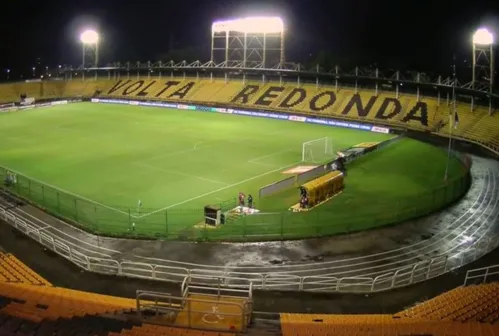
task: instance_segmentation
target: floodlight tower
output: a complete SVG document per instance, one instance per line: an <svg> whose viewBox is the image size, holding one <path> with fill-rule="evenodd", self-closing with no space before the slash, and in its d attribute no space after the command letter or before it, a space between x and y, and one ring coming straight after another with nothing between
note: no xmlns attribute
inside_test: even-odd
<svg viewBox="0 0 499 336"><path fill-rule="evenodd" d="M219 21L212 24L211 59L211 63L221 62L223 58L222 66L227 67L239 67L268 68L277 67L285 62L285 34L284 25L282 19L278 17L249 17L245 18L223 21Z"/></svg>
<svg viewBox="0 0 499 336"><path fill-rule="evenodd" d="M486 91L491 93L493 88L494 80L494 70L495 72L493 50L494 38L493 34L486 28L480 28L473 34L473 59L472 68L473 72L472 77L472 89Z"/></svg>
<svg viewBox="0 0 499 336"><path fill-rule="evenodd" d="M82 44L82 68L84 69L88 67L92 67L97 68L98 64L99 50L99 34L94 30L85 30L80 36L80 40Z"/></svg>

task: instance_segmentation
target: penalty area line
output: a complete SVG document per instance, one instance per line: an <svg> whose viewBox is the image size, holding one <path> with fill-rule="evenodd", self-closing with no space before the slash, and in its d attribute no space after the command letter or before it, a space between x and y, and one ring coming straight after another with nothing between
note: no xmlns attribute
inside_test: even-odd
<svg viewBox="0 0 499 336"><path fill-rule="evenodd" d="M139 167L141 167L159 171L167 173L172 174L178 175L186 177L216 184L223 185L228 185L228 183L199 176L189 174L173 170L165 169L160 167L148 165L149 164L143 164L135 162L133 164Z"/></svg>
<svg viewBox="0 0 499 336"><path fill-rule="evenodd" d="M248 160L249 163L256 163L256 161L259 161L265 158L268 158L279 155L279 154L283 154L292 151L288 149L287 150L283 150L273 153L272 153L262 156Z"/></svg>
<svg viewBox="0 0 499 336"><path fill-rule="evenodd" d="M269 171L238 182L233 184L229 185L223 187L204 194L199 195L185 200L168 206L154 211L137 217L138 219L143 218L162 211L167 210L172 208L189 202L203 197L208 196L221 191L231 188L262 177L279 171L300 163L302 161L299 161Z"/></svg>

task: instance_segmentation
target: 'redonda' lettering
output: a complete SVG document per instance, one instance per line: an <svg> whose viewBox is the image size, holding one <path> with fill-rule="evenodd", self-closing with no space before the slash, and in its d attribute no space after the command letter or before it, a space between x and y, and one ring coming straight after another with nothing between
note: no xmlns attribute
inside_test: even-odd
<svg viewBox="0 0 499 336"><path fill-rule="evenodd" d="M335 115L356 118L370 118L385 122L396 119L403 123L415 123L428 128L428 106L426 102L405 97L402 104L401 99L393 97L353 93L349 93L342 90L338 92L330 90L299 87L246 84L240 90L225 101L217 101L217 103L228 105L244 105L258 107L264 107L270 110L274 109L326 115ZM197 93L211 88L209 84L198 85L195 81L190 82L174 80L164 82L156 80L119 80L107 91L107 95L147 98L146 97L169 100L196 100Z"/></svg>

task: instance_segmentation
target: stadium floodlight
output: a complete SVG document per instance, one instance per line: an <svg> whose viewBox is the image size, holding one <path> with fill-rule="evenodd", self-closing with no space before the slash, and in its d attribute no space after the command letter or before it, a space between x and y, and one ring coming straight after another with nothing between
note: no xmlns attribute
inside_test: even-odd
<svg viewBox="0 0 499 336"><path fill-rule="evenodd" d="M490 45L494 43L494 37L492 33L486 28L480 28L474 33L473 38L473 42L474 44L483 45Z"/></svg>
<svg viewBox="0 0 499 336"><path fill-rule="evenodd" d="M473 35L472 41L473 43L473 55L472 72L473 70L471 88L476 90L485 91L492 93L494 81L494 55L493 53L494 37L493 33L486 28L479 28Z"/></svg>
<svg viewBox="0 0 499 336"><path fill-rule="evenodd" d="M99 36L97 32L93 30L85 30L80 36L80 41L84 44L97 44L99 40Z"/></svg>
<svg viewBox="0 0 499 336"><path fill-rule="evenodd" d="M89 29L82 32L80 36L80 41L82 44L82 68L84 69L88 66L96 68L98 65L99 45L100 37L96 30Z"/></svg>
<svg viewBox="0 0 499 336"><path fill-rule="evenodd" d="M274 67L284 63L284 41L285 27L282 19L278 17L260 17L250 17L214 22L212 26L211 62L215 63L218 51L223 52L224 56L223 61L223 66L230 67L243 67L266 68Z"/></svg>
<svg viewBox="0 0 499 336"><path fill-rule="evenodd" d="M248 17L239 19L215 22L212 26L212 31L217 33L229 31L247 33L282 33L284 30L284 25L282 19L278 17Z"/></svg>

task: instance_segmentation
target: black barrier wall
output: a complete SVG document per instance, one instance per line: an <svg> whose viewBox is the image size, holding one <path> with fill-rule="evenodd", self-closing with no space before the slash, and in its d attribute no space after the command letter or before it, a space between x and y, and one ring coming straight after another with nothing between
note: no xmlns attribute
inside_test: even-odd
<svg viewBox="0 0 499 336"><path fill-rule="evenodd" d="M268 185L261 188L260 187L259 193L259 197L261 198L273 195L293 187L296 186L296 176L291 176L287 178Z"/></svg>

